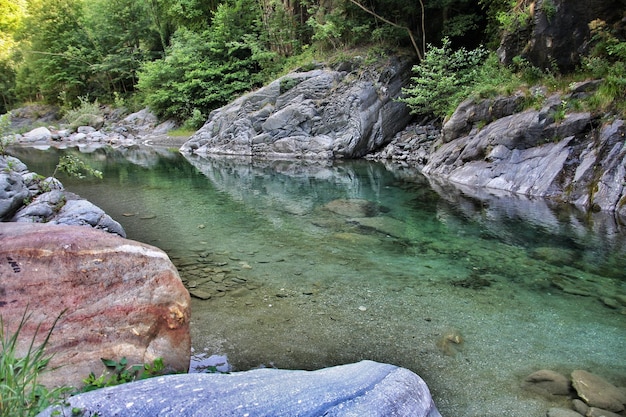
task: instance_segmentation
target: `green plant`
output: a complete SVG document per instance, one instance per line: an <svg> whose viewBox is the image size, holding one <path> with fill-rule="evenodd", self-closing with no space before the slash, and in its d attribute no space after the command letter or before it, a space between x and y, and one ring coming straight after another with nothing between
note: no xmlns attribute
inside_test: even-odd
<svg viewBox="0 0 626 417"><path fill-rule="evenodd" d="M6 148L13 142L14 138L8 135L9 133L11 114L7 113L0 116L0 155L6 155Z"/></svg>
<svg viewBox="0 0 626 417"><path fill-rule="evenodd" d="M563 100L562 99L560 103L556 108L553 113L554 122L558 124L559 123L560 123L565 119L568 106L568 105L567 101Z"/></svg>
<svg viewBox="0 0 626 417"><path fill-rule="evenodd" d="M464 48L452 50L451 41L447 38L443 38L441 47L429 46L423 61L413 67L412 87L403 89L405 97L399 100L408 104L413 113L432 113L441 118L451 113L461 101L467 97L479 79L480 70L488 55L487 51L481 47L469 51Z"/></svg>
<svg viewBox="0 0 626 417"><path fill-rule="evenodd" d="M196 130L200 128L206 122L206 118L202 112L198 108L194 108L191 115L183 124L182 129L187 130Z"/></svg>
<svg viewBox="0 0 626 417"><path fill-rule="evenodd" d="M550 20L551 22L552 18L556 15L557 10L556 6L552 0L544 0L542 3L542 8L545 15L549 22Z"/></svg>
<svg viewBox="0 0 626 417"><path fill-rule="evenodd" d="M137 380L146 379L163 374L164 366L162 358L155 359L152 364L139 364L129 365L126 357L123 357L118 361L102 358L101 361L108 370L97 378L92 371L84 381L85 385L81 392L86 392L105 387L119 385Z"/></svg>
<svg viewBox="0 0 626 417"><path fill-rule="evenodd" d="M531 22L532 18L534 3L529 0L511 0L509 3L509 8L505 10L500 10L495 17L501 29L502 29L508 32L514 32L520 29L526 28Z"/></svg>
<svg viewBox="0 0 626 417"><path fill-rule="evenodd" d="M613 111L622 116L626 116L626 42L622 41L604 21L598 19L590 22L589 26L594 44L592 52L589 57L583 58L582 63L583 69L589 72L594 78L604 79L596 92L585 101L592 108L606 112Z"/></svg>
<svg viewBox="0 0 626 417"><path fill-rule="evenodd" d="M41 328L41 322L37 326L24 355L20 355L18 349L21 340L20 335L31 316L25 311L15 331L10 335L5 332L5 323L0 315L0 345L2 349L0 356L0 417L20 417L33 416L52 404L59 402L72 390L67 387L61 387L50 390L38 383L38 378L41 372L45 371L52 356L45 355L45 349L53 330L61 316L63 312L57 317L41 343L37 345L36 340Z"/></svg>
<svg viewBox="0 0 626 417"><path fill-rule="evenodd" d="M95 119L102 118L103 114L97 99L92 102L91 103L87 97L79 97L80 105L77 107L67 111L65 114L65 118L69 123L71 128L75 129L80 126L91 125Z"/></svg>
<svg viewBox="0 0 626 417"><path fill-rule="evenodd" d="M65 155L60 158L51 177L55 178L58 172L63 172L72 177L80 179L86 178L85 173L100 179L102 178L102 172L93 168L77 157L73 155Z"/></svg>

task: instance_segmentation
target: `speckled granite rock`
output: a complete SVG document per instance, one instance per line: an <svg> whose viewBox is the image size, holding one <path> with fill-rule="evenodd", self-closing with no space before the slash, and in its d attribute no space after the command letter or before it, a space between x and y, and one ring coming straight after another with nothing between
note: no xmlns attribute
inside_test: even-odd
<svg viewBox="0 0 626 417"><path fill-rule="evenodd" d="M199 416L266 416L270 417L323 416L373 416L441 417L434 404L425 382L411 371L391 365L368 361L328 368L315 371L294 371L270 369L263 369L227 374L196 374L170 375L99 390L69 398L69 404L64 411L68 416L74 407L80 409L87 415L130 417ZM53 415L54 409L50 408L38 415L44 417Z"/></svg>

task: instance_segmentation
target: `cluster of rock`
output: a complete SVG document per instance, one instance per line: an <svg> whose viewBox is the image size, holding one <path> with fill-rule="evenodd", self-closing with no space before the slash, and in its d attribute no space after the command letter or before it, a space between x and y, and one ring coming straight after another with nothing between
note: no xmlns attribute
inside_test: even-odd
<svg viewBox="0 0 626 417"><path fill-rule="evenodd" d="M43 223L65 225L86 225L125 237L125 232L122 226L108 215L99 207L73 193L66 191L58 180L52 177L44 178L32 172L17 158L10 156L0 156L0 221L7 222Z"/></svg>
<svg viewBox="0 0 626 417"><path fill-rule="evenodd" d="M16 143L24 145L57 145L61 144L73 146L96 145L105 145L117 147L127 147L147 142L154 138L163 136L177 125L172 121L159 122L157 117L146 108L122 118L123 112L104 109L102 114L88 115L77 122L58 128L52 126L35 128L25 133L12 135L12 140ZM24 118L16 116L11 116L16 118L14 127L22 125ZM50 117L43 120L48 121ZM18 110L17 115L21 114ZM42 119L38 119L39 123Z"/></svg>
<svg viewBox="0 0 626 417"><path fill-rule="evenodd" d="M602 377L583 370L574 370L569 378L562 374L551 370L540 370L529 375L524 382L524 387L533 392L552 398L556 396L563 396L571 399L571 408L551 408L547 413L547 417L622 417L626 408L626 387L617 387Z"/></svg>
<svg viewBox="0 0 626 417"><path fill-rule="evenodd" d="M442 130L434 124L426 122L421 123L412 123L395 135L391 141L383 148L368 154L364 158L375 160L389 160L404 166L422 166L428 161L430 153L430 146L439 139Z"/></svg>
<svg viewBox="0 0 626 417"><path fill-rule="evenodd" d="M591 211L601 210L615 212L626 218L626 196L624 184L626 175L626 125L619 119L604 124L588 112L574 112L557 116L571 95L562 96L557 94L548 98L541 109L518 110L522 96L503 97L476 103L470 100L461 104L447 123L443 127L441 138L433 145L431 154L422 170L426 175L440 177L454 183L475 187L499 190L529 196L546 198L560 202L571 203ZM588 88L589 84L576 86L572 94Z"/></svg>
<svg viewBox="0 0 626 417"><path fill-rule="evenodd" d="M291 73L254 92L244 95L231 103L211 113L206 124L181 147L182 152L200 155L217 154L279 158L328 159L361 157L390 141L394 134L408 123L410 118L407 106L395 100L410 75L411 58L392 58L386 65L376 68L346 63L336 69L317 69L309 71Z"/></svg>
<svg viewBox="0 0 626 417"><path fill-rule="evenodd" d="M258 288L256 284L249 282L248 278L241 275L238 271L252 269L248 262L232 256L211 254L206 251L201 251L197 256L180 259L174 261L183 281L191 296L198 299L207 300L216 297L222 297L228 292L234 294L254 290Z"/></svg>

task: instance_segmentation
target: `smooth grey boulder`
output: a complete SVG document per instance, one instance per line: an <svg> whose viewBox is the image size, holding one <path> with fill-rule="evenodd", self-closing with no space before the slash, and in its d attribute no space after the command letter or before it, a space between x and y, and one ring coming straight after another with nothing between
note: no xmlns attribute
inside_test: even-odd
<svg viewBox="0 0 626 417"><path fill-rule="evenodd" d="M233 102L210 113L207 123L180 148L182 153L203 156L215 154L293 159L297 158L318 159L355 158L363 156L391 141L395 134L406 126L411 117L406 105L393 100L398 97L410 74L411 61L406 58L393 58L382 69L374 70L360 68L352 72L327 69L317 69L312 71L291 73L254 92L244 95Z"/></svg>
<svg viewBox="0 0 626 417"><path fill-rule="evenodd" d="M22 137L21 142L46 142L50 140L52 136L52 134L48 128L44 127L39 127L23 134Z"/></svg>
<svg viewBox="0 0 626 417"><path fill-rule="evenodd" d="M295 371L271 369L260 369L228 374L188 374L170 375L103 389L70 397L64 410L57 407L47 409L38 416L70 415L73 409L80 409L85 415L142 417L241 416L295 417L300 416L348 416L363 417L372 416L441 417L432 399L426 383L413 372L396 366L369 361L312 371ZM58 409L62 414L53 414Z"/></svg>

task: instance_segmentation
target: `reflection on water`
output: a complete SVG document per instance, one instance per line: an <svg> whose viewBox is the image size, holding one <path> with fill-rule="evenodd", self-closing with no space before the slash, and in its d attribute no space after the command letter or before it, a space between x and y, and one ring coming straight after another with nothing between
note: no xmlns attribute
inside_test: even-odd
<svg viewBox="0 0 626 417"><path fill-rule="evenodd" d="M184 158L176 153L149 149L125 150L100 149L80 156L104 173L105 180L76 181L61 178L67 188L96 203L124 226L129 238L153 244L167 251L194 297L192 332L194 349L200 359L224 354L235 371L260 366L311 369L368 359L394 363L417 372L428 382L443 416L543 416L551 403L519 389L522 377L538 369L549 368L564 372L582 368L601 374L616 383L626 386L626 233L610 215L597 213L590 216L570 208L516 198L501 198L476 190L461 190L426 179L416 171L364 161L303 162ZM34 171L50 175L60 151L41 152L22 148L13 151Z"/></svg>

